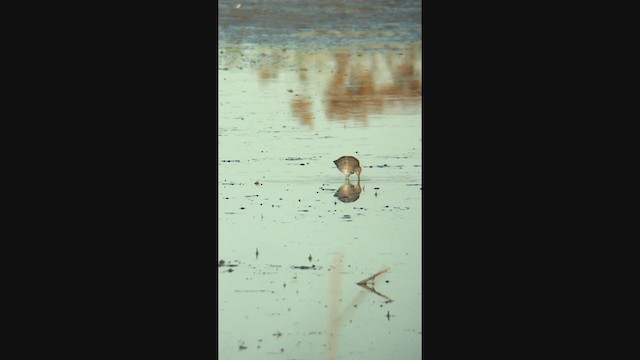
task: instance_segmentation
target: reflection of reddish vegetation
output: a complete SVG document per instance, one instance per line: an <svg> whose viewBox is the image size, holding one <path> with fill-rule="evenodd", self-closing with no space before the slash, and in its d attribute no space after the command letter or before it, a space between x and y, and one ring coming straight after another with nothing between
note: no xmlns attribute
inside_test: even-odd
<svg viewBox="0 0 640 360"><path fill-rule="evenodd" d="M330 55L335 65L329 76L328 86L324 91L323 105L328 120L354 120L366 124L370 115L383 114L393 107L402 107L419 106L422 94L421 49L417 48L376 52L352 53L344 51L338 51ZM277 77L284 66L288 66L284 59L295 58L298 80L305 89L311 81L317 81L316 76L324 77L327 69L331 69L331 65L326 64L327 53L299 53L275 49L270 49L257 58L259 81L265 85ZM314 126L310 101L294 97L291 101L292 115L305 125Z"/></svg>
<svg viewBox="0 0 640 360"><path fill-rule="evenodd" d="M343 267L344 254L336 254L330 272L329 306L329 323L327 345L327 360L336 360L337 348L340 329L345 321L350 317L357 307L367 297L370 291L384 298L388 302L394 301L385 295L379 293L373 289L373 279L389 271L389 268L385 268L377 273L358 283L358 285L368 290L359 292L352 300L349 304L344 307L344 310L340 311L340 305L342 301L341 284L341 274ZM372 287L368 287L370 283Z"/></svg>
<svg viewBox="0 0 640 360"><path fill-rule="evenodd" d="M341 324L339 304L341 292L340 285L340 272L342 268L343 255L339 254L335 258L333 263L332 271L330 274L331 283L330 287L329 308L329 323L327 347L327 360L333 360L336 358L337 350L337 335Z"/></svg>
<svg viewBox="0 0 640 360"><path fill-rule="evenodd" d="M337 68L331 79L331 84L325 94L326 113L329 120L344 120L353 119L357 121L366 122L369 114L382 114L389 105L413 105L419 103L422 93L421 72L415 69L414 64L417 55L413 52L404 57L400 63L396 64L389 62L387 64L391 73L392 83L376 86L376 69L368 69L366 64L362 61L351 61L349 56L343 53L337 53L335 57Z"/></svg>
<svg viewBox="0 0 640 360"><path fill-rule="evenodd" d="M259 77L262 83L268 82L268 81L277 77L277 71L278 70L273 67L265 67L261 68L259 73Z"/></svg>
<svg viewBox="0 0 640 360"><path fill-rule="evenodd" d="M299 119L303 125L307 125L313 127L313 116L311 110L311 104L308 100L302 99L294 99L292 102L292 112L293 116Z"/></svg>

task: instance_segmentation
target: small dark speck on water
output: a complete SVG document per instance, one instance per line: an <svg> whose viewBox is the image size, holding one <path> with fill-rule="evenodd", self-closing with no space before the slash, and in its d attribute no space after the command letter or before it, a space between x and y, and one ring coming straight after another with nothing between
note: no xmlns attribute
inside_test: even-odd
<svg viewBox="0 0 640 360"><path fill-rule="evenodd" d="M240 207L241 211L242 210L246 209L244 207Z"/></svg>

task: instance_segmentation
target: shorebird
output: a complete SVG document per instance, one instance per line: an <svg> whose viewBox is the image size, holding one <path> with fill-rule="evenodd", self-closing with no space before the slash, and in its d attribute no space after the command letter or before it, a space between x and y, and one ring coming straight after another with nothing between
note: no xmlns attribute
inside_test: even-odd
<svg viewBox="0 0 640 360"><path fill-rule="evenodd" d="M358 183L360 179L361 169L359 164L359 160L352 156L343 156L333 162L341 172L345 174L345 180L348 180L349 176L354 173L358 176Z"/></svg>

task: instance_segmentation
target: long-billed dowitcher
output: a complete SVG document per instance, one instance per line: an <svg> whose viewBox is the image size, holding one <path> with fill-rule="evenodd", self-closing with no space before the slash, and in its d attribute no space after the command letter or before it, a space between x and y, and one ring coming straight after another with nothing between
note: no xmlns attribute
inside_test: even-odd
<svg viewBox="0 0 640 360"><path fill-rule="evenodd" d="M359 160L352 156L343 156L333 162L341 172L345 174L345 179L349 180L348 179L351 174L355 173L358 177L358 181L360 180L361 168L359 162Z"/></svg>

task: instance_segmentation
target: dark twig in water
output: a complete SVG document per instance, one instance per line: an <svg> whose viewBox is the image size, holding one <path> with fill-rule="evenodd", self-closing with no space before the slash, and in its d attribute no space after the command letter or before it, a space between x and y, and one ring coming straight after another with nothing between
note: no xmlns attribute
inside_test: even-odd
<svg viewBox="0 0 640 360"><path fill-rule="evenodd" d="M362 284L358 283L358 285L371 292L385 299L386 300L385 303L389 303L393 301L392 299L387 296L376 291L374 287L370 287L365 284Z"/></svg>
<svg viewBox="0 0 640 360"><path fill-rule="evenodd" d="M389 322L390 320L391 317L395 317L395 315L391 315L389 310L385 316L385 318L386 316Z"/></svg>
<svg viewBox="0 0 640 360"><path fill-rule="evenodd" d="M374 285L374 279L378 276L390 270L390 268L385 268L379 272L357 283L359 285L365 285L371 281L372 285Z"/></svg>
<svg viewBox="0 0 640 360"><path fill-rule="evenodd" d="M384 298L386 303L392 302L393 300L387 296L376 291L374 285L374 279L378 276L390 270L390 268L386 268L381 271L357 283L357 285L358 285L366 289L371 292L372 292L381 297ZM371 284L371 286L369 286L369 281Z"/></svg>

